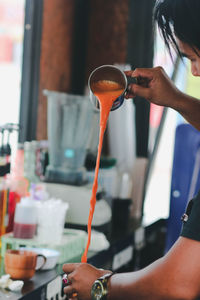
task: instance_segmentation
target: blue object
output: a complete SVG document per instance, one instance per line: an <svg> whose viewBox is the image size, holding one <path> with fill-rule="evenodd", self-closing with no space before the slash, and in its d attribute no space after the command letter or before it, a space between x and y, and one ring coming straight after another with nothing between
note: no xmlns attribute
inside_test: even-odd
<svg viewBox="0 0 200 300"><path fill-rule="evenodd" d="M65 152L65 157L68 158L72 158L76 155L75 154L73 149L66 149Z"/></svg>
<svg viewBox="0 0 200 300"><path fill-rule="evenodd" d="M113 102L113 104L111 110L112 111L116 110L117 109L123 104L124 100L124 94L120 96Z"/></svg>
<svg viewBox="0 0 200 300"><path fill-rule="evenodd" d="M188 124L182 124L177 126L175 138L174 156L173 163L171 186L170 207L170 211L169 218L167 222L167 226L166 243L165 252L167 252L175 242L179 236L181 231L182 226L181 217L185 211L186 208L189 201L200 189L200 132L195 129L195 128Z"/></svg>

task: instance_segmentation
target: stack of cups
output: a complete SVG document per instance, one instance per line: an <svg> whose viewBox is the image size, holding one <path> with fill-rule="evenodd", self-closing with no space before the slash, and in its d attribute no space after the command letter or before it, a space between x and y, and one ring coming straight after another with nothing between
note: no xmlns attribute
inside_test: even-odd
<svg viewBox="0 0 200 300"><path fill-rule="evenodd" d="M38 205L38 222L37 235L38 241L49 245L60 244L62 238L64 227L66 215L68 208L68 203L64 203L59 199L50 199L48 200L39 202Z"/></svg>

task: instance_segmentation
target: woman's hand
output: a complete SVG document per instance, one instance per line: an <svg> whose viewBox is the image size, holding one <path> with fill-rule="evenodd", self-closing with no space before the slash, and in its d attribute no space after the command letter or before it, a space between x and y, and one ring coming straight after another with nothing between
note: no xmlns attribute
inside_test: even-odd
<svg viewBox="0 0 200 300"><path fill-rule="evenodd" d="M71 299L76 300L74 299L83 300L91 300L91 289L92 285L96 279L104 275L105 274L111 272L106 270L98 269L88 264L82 263L73 263L69 264L64 264L63 266L63 270L68 276L68 280L71 283L64 288L64 293L68 295L68 298Z"/></svg>
<svg viewBox="0 0 200 300"><path fill-rule="evenodd" d="M127 71L124 73L128 76L136 77L141 78L139 77L146 79L147 85L130 84L125 98L132 98L136 96L139 96L144 98L155 104L164 106L168 106L173 108L176 107L176 103L178 100L181 92L179 91L167 75L162 67L155 67L157 68L145 69L136 69L133 71Z"/></svg>

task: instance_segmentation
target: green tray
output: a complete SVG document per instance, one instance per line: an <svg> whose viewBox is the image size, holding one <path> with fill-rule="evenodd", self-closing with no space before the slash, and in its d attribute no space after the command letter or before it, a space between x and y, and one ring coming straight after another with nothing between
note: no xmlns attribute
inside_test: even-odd
<svg viewBox="0 0 200 300"><path fill-rule="evenodd" d="M13 233L6 234L1 237L1 256L4 257L7 249L17 249L20 247L43 248L49 248L57 250L60 252L58 263L62 263L70 261L79 256L81 256L85 248L87 240L87 234L85 231L73 229L64 229L64 233L60 244L51 244L39 243L37 239L38 238L28 239L21 239L15 238L13 237Z"/></svg>

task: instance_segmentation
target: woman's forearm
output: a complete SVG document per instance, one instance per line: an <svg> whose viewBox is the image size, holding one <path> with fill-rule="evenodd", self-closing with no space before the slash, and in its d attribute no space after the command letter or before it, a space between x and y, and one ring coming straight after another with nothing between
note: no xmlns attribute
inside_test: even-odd
<svg viewBox="0 0 200 300"><path fill-rule="evenodd" d="M144 269L139 271L129 273L117 274L112 276L109 283L109 295L108 300L119 300L123 299L130 300L164 300L181 299L173 295L171 287L169 284L166 284L166 276L162 271L159 275L159 269L162 264L162 258Z"/></svg>
<svg viewBox="0 0 200 300"><path fill-rule="evenodd" d="M179 97L175 103L173 108L179 112L187 121L197 129L200 130L200 100L190 96L183 93L180 93Z"/></svg>
<svg viewBox="0 0 200 300"><path fill-rule="evenodd" d="M193 299L188 292L184 287L185 282L176 282L176 276L172 268L170 273L168 268L165 268L165 263L162 258L161 258L144 269L135 272L118 274L114 275L110 278L108 300L120 300L124 299L129 300L184 300Z"/></svg>
<svg viewBox="0 0 200 300"><path fill-rule="evenodd" d="M135 84L130 85L127 93L125 98L133 98L136 96L140 96L157 105L168 107L170 107L181 113L184 118L197 129L200 130L200 100L196 99L181 92L174 84L167 75L165 71L160 67L149 69L137 69L133 71L127 71L126 74L127 76L148 78L149 82L148 87L143 86Z"/></svg>

